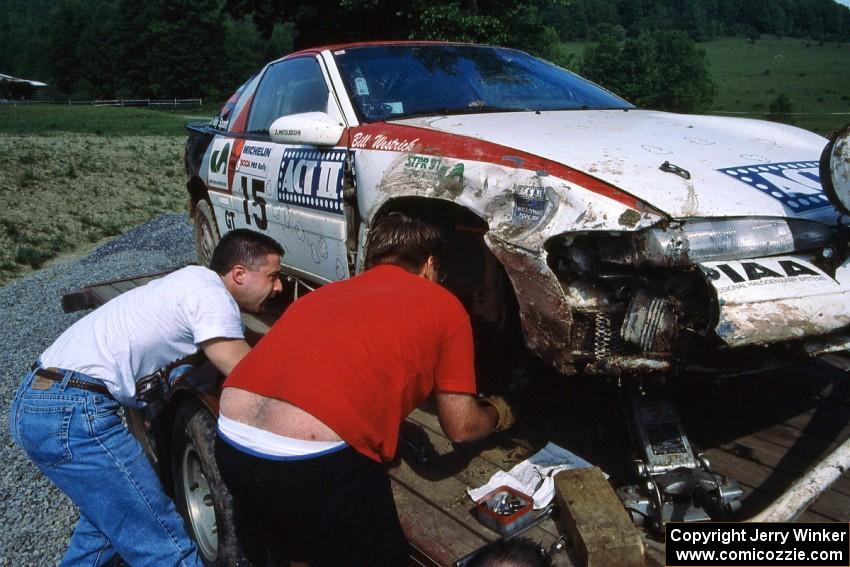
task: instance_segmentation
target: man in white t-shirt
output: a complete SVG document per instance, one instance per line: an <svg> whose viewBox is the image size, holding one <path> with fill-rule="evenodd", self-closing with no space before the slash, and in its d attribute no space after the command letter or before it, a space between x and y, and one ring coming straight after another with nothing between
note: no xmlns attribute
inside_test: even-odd
<svg viewBox="0 0 850 567"><path fill-rule="evenodd" d="M118 415L119 406L139 406L136 382L200 350L225 376L249 350L239 312L259 313L267 300L282 290L279 275L282 248L271 238L249 230L236 230L225 235L213 253L210 268L190 266L118 296L71 326L45 351L24 378L10 409L10 426L14 438L44 474L80 508L80 518L61 565L104 565L117 555L134 566L203 565L172 501L166 496L138 441L130 434Z"/></svg>

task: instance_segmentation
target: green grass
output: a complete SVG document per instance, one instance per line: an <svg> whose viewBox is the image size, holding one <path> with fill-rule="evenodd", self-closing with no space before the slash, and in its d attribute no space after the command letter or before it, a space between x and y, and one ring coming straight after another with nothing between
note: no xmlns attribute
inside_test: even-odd
<svg viewBox="0 0 850 567"><path fill-rule="evenodd" d="M55 133L69 133L92 134L100 136L184 136L183 126L187 121L211 116L215 111L207 107L170 110L156 110L137 108L29 104L24 105L2 104L0 108L0 134L30 134L51 135Z"/></svg>
<svg viewBox="0 0 850 567"><path fill-rule="evenodd" d="M182 159L185 136L103 135L50 131L48 135L32 134L0 134L0 281L0 285L40 267L46 262L60 255L78 251L105 238L119 234L166 211L185 211L187 197Z"/></svg>
<svg viewBox="0 0 850 567"><path fill-rule="evenodd" d="M830 132L850 122L850 46L846 43L820 43L791 38L775 39L760 39L752 43L742 38L726 38L697 44L706 53L713 79L719 90L708 113L744 113L743 116L767 119L771 102L783 93L791 100L792 114L788 118L797 126L823 134ZM587 42L562 43L557 49L559 63L575 69Z"/></svg>
<svg viewBox="0 0 850 567"><path fill-rule="evenodd" d="M187 197L182 159L186 136L183 126L187 121L208 118L219 106L171 110L154 110L134 108L53 105L25 105L3 104L0 108L0 267L0 285L40 267L62 254L76 252L146 221L164 211L185 211Z"/></svg>
<svg viewBox="0 0 850 567"><path fill-rule="evenodd" d="M760 39L753 43L740 39L725 39L699 44L706 52L718 90L712 109L752 113L753 117L763 117L770 105L781 93L790 99L792 107L791 120L798 126L821 133L826 133L850 122L850 45L843 43L819 43L790 38L778 39Z"/></svg>

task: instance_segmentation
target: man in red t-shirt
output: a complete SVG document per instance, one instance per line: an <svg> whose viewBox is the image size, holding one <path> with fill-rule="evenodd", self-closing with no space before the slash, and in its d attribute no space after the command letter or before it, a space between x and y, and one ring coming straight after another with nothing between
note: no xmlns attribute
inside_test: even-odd
<svg viewBox="0 0 850 567"><path fill-rule="evenodd" d="M508 428L513 422L511 408L499 397L476 399L472 334L468 316L456 297L437 284L440 232L429 224L394 213L375 223L367 243L366 272L356 277L322 287L294 303L226 379L221 399L216 454L224 481L233 493L239 538L249 558L258 563L289 560L308 561L311 566L401 566L407 564L407 544L400 526L384 464L395 456L400 424L433 390L440 424L454 442L471 441Z"/></svg>

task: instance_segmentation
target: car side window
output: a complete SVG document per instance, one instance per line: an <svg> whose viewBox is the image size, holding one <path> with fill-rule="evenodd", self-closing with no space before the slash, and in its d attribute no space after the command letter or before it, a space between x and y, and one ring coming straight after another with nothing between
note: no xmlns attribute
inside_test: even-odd
<svg viewBox="0 0 850 567"><path fill-rule="evenodd" d="M228 131L232 133L239 134L243 132L245 128L248 108L247 107L252 99L257 87L261 75L258 73L244 84L237 92L237 97L230 116Z"/></svg>
<svg viewBox="0 0 850 567"><path fill-rule="evenodd" d="M317 60L313 57L299 57L269 66L260 83L254 98L248 121L247 133L252 134L268 135L268 130L273 121L282 116L299 113L317 111L327 112L328 90Z"/></svg>

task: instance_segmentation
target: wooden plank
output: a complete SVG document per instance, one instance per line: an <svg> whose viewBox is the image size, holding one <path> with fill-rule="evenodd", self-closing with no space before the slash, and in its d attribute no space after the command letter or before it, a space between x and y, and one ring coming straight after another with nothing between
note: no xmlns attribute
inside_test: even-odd
<svg viewBox="0 0 850 567"><path fill-rule="evenodd" d="M402 458L396 467L390 468L390 476L413 491L423 495L427 500L458 521L467 525L474 531L489 540L497 539L498 534L478 522L473 513L474 505L466 492L467 486L478 486L479 483L468 483L466 479L479 478L484 482L494 473L499 470L496 466L462 449L458 449L445 437L429 430L423 429L431 449L431 458L428 464L420 465L413 459ZM543 541L545 545L557 539L558 533L552 521L550 520L529 531L529 536ZM400 451L401 455L411 455L402 447Z"/></svg>
<svg viewBox="0 0 850 567"><path fill-rule="evenodd" d="M697 445L706 445L718 447L735 456L768 467L760 471L745 466L740 462L733 464L729 470L717 471L743 482L749 482L771 497L780 495L790 484L825 456L850 434L847 422L835 418L848 410L835 400L813 397L794 404L795 410L802 407L805 411L789 416L786 403L765 404L759 391L743 392L737 389L728 390L722 395L722 388L718 387L711 399L724 399L724 403L696 406L694 412L686 413L691 440ZM834 519L844 519L828 501L850 495L850 478L846 474L836 482L832 490L836 497L825 495L813 505L813 510L823 510ZM829 395L836 394L839 399L847 396L841 392L848 389L846 375L832 380L837 373L833 372L829 381ZM783 387L776 388L773 397L783 399L804 397L787 385L794 380L786 379ZM821 365L809 365L806 372L810 372ZM710 460L716 462L714 455L709 451ZM756 473L755 477L745 478L748 473ZM699 419L694 417L696 412L702 412ZM773 385L778 381L764 381Z"/></svg>
<svg viewBox="0 0 850 567"><path fill-rule="evenodd" d="M96 300L96 306L102 305L124 292L110 284L106 284L92 288L92 295Z"/></svg>
<svg viewBox="0 0 850 567"><path fill-rule="evenodd" d="M468 528L462 523L447 515L397 481L393 481L392 486L400 521L406 536L413 544L431 559L441 565L450 565L456 559L486 544L488 540Z"/></svg>
<svg viewBox="0 0 850 567"><path fill-rule="evenodd" d="M793 478L797 478L801 476L830 453L837 443L831 443L824 449L819 444L815 444L807 451L806 444L813 441L811 436L800 436L796 444L791 447L783 447L754 435L723 443L718 443L717 447L737 456L782 472ZM843 476L832 486L836 491L850 495L850 478Z"/></svg>
<svg viewBox="0 0 850 567"><path fill-rule="evenodd" d="M596 467L563 471L555 475L555 487L561 518L568 536L576 552L580 565L591 567L608 567L612 565L627 567L639 567L645 564L645 550L639 534L601 470Z"/></svg>
<svg viewBox="0 0 850 567"><path fill-rule="evenodd" d="M831 353L823 355L819 358L826 363L836 368L846 372L850 372L850 355L845 352L843 353Z"/></svg>
<svg viewBox="0 0 850 567"><path fill-rule="evenodd" d="M162 272L143 274L142 275L102 282L93 283L86 287L64 294L62 300L63 309L67 312L96 307L125 292L150 282L172 272L172 270Z"/></svg>
<svg viewBox="0 0 850 567"><path fill-rule="evenodd" d="M744 521L760 511L774 500L777 495L773 493L767 493L750 484L752 477L745 475L739 475L738 481L744 494L742 509L736 514L737 521ZM829 516L810 508L801 515L798 521L802 522L811 521L816 522L837 521L834 516ZM717 459L719 472L723 474L728 474L727 468L735 469L740 466L733 456L728 462L724 459ZM831 496L826 493L822 498L826 500L832 500ZM818 506L819 511L823 508Z"/></svg>
<svg viewBox="0 0 850 567"><path fill-rule="evenodd" d="M412 413L408 421L432 432L442 438L447 447L453 447L459 455L468 454L475 456L494 466L488 466L475 459L470 461L468 457L459 458L455 466L459 472L455 475L469 486L476 487L485 483L498 468L506 470L532 455L538 450L531 447L528 441L520 436L511 435L511 432L490 437L482 442L454 445L444 437L437 416L431 411L419 409ZM652 564L662 565L664 560L663 543L653 542L654 546L647 546L647 558ZM541 438L540 445L551 440L573 449L556 436L556 427L549 427L546 437L536 433ZM554 522L548 521L541 525L541 528L553 534L562 533L562 528ZM566 411L560 424L571 430L573 429L567 419L573 416L572 412ZM598 448L596 453L580 451L580 456L587 457L590 462L594 462L594 456L600 454ZM558 553L554 559L554 564L560 566L560 561L570 561L564 553ZM601 454L607 456L612 447L606 445ZM530 434L535 435L533 429Z"/></svg>
<svg viewBox="0 0 850 567"><path fill-rule="evenodd" d="M140 285L137 283L137 279L131 279L119 280L111 283L111 285L122 293L134 289Z"/></svg>
<svg viewBox="0 0 850 567"><path fill-rule="evenodd" d="M708 455L718 472L739 480L750 504L740 517L747 517L768 503L797 477L796 472L806 467L806 460L812 464L850 433L849 422L838 419L847 409L841 407L843 382L839 380L814 378L799 380L800 388L795 389L793 376L777 380L751 380L740 388L741 382L726 381L718 385L703 382L698 388L682 387L677 398L685 398L681 412L695 445L709 446ZM534 453L541 443L551 440L576 452L593 463L617 449L594 447L593 439L582 433L586 442L579 445L587 451L575 451L574 437L564 443L564 432L575 428L573 412L565 407L546 414L535 405L535 413L541 414L534 425L535 430L512 431L487 441L456 448L457 452L450 460L450 468L456 468L455 476L469 486L478 486L486 480L494 469L492 465L506 469ZM834 521L842 519L848 479L844 477L800 518L809 521ZM415 412L410 420L429 431L440 432L438 420L432 412ZM577 400L570 384L564 384L566 402ZM809 388L817 391L818 395L800 395L800 391ZM776 389L766 401L760 390ZM647 546L649 554L656 557L663 556L651 546ZM464 453L469 453L490 464L486 466ZM706 399L718 400L713 404L704 404ZM447 450L452 444L443 438ZM780 403L767 403L772 399L779 399ZM831 409L822 412L824 403ZM772 488L772 492L764 492L762 488ZM791 402L781 401L791 397Z"/></svg>
<svg viewBox="0 0 850 567"><path fill-rule="evenodd" d="M435 431L409 418L402 428L402 437L416 439L417 445L427 446L430 459L427 464L416 463L417 452L409 449L403 441L398 448L402 459L398 465L390 470L390 476L397 482L415 493L453 520L462 524L488 541L495 541L500 535L479 523L473 512L474 504L466 493L466 487L483 485L500 467L479 455L473 444L454 444L446 438L441 429ZM560 532L551 518L528 530L523 536L539 543L548 549L560 536ZM552 559L555 567L569 567L574 565L566 553L559 553ZM490 448L487 452L505 462L513 448ZM432 422L429 413L418 409L412 416L427 422ZM439 424L434 415L433 424Z"/></svg>
<svg viewBox="0 0 850 567"><path fill-rule="evenodd" d="M95 306L91 292L88 288L62 295L61 304L64 313L68 313L91 308Z"/></svg>
<svg viewBox="0 0 850 567"><path fill-rule="evenodd" d="M534 453L521 446L512 446L508 448L492 444L498 440L494 437L479 443L454 444L446 438L439 425L437 416L419 409L413 412L407 422L418 428L420 434L425 435L432 451L439 456L438 465L447 470L454 471L455 476L468 487L477 487L483 485L499 470L508 470Z"/></svg>
<svg viewBox="0 0 850 567"><path fill-rule="evenodd" d="M818 513L808 510L802 514L798 520L800 522L831 522L832 520Z"/></svg>
<svg viewBox="0 0 850 567"><path fill-rule="evenodd" d="M788 411L786 403L771 407L751 391L739 396L737 390L728 381L720 387L704 388L712 391L709 397L695 395L687 405L699 410L692 414L687 406L682 412L693 440L698 444L713 446L708 455L718 471L739 480L750 504L742 518L750 515L771 501L777 493L766 493L759 489L768 478L773 476L768 485L782 491L797 475L790 473L803 467L800 461L815 460L838 443L850 430L832 416L818 415L817 410L822 400L809 399L803 403L791 404L794 410ZM469 486L481 485L497 467L506 469L535 452L534 445L525 440L535 439L533 431L518 435L514 432L464 447L455 445L456 454L449 459L449 467L456 470L455 476ZM814 507L803 514L801 521L836 521L842 518L847 478L841 478L834 489L824 494ZM560 432L573 427L571 413L565 409L562 415L554 413L538 421L545 426L536 433L545 442L544 436L572 449L558 438ZM410 421L431 432L441 432L437 418L433 413L417 411ZM593 462L613 449L609 447L581 455ZM789 389L787 379L780 389L786 397L801 397ZM444 438L436 447L450 452L452 444ZM648 545L647 549L652 558L663 557L663 553ZM705 399L723 400L715 404L704 404ZM753 383L749 390L757 390L765 385ZM464 455L469 453L490 465ZM832 400L833 411L837 409L836 401ZM783 458L789 463L790 470L782 462Z"/></svg>
<svg viewBox="0 0 850 567"><path fill-rule="evenodd" d="M680 410L689 430L695 431L706 427L718 426L731 433L733 426L750 426L748 433L754 430L760 430L777 423L784 423L793 428L829 439L847 435L850 421L850 402L800 396L786 389L765 385L762 389L771 392L747 392L742 389L717 389L699 391L699 396L679 398ZM707 404L699 401L707 399L723 400L723 403ZM737 418L736 422L725 422L726 417Z"/></svg>
<svg viewBox="0 0 850 567"><path fill-rule="evenodd" d="M742 485L748 487L758 494L750 494L744 501L741 516L745 518L751 516L785 491L796 478L784 473L733 455L720 449L712 449L708 454L714 469L719 473L734 478ZM834 491L826 491L809 509L826 517L833 521L850 521L850 497Z"/></svg>
<svg viewBox="0 0 850 567"><path fill-rule="evenodd" d="M166 274L158 274L145 276L139 278L135 278L134 281L138 287L145 285L150 282L160 278Z"/></svg>
<svg viewBox="0 0 850 567"><path fill-rule="evenodd" d="M840 522L850 522L850 496L836 491L833 489L829 489L821 495L819 499L811 506L811 510Z"/></svg>
<svg viewBox="0 0 850 567"><path fill-rule="evenodd" d="M715 438L735 439L750 434L776 437L775 442L790 448L802 434L822 437L829 442L840 441L850 434L850 427L847 422L820 419L816 414L816 404L805 411L784 412L773 406L761 404L759 399L748 398L733 390L731 396L727 391L726 398L732 398L716 404L704 404L701 399L722 399L724 395L721 389L695 391L692 396L679 396L680 412L691 437L706 433ZM755 406L759 411L752 411Z"/></svg>
<svg viewBox="0 0 850 567"><path fill-rule="evenodd" d="M779 423L773 426L754 432L751 436L772 443L785 449L797 448L804 449L809 454L816 456L824 450L831 450L840 444L843 435L830 436L832 439L825 436L808 433L785 423ZM850 433L850 427L847 432Z"/></svg>

